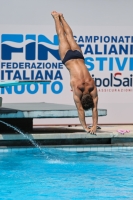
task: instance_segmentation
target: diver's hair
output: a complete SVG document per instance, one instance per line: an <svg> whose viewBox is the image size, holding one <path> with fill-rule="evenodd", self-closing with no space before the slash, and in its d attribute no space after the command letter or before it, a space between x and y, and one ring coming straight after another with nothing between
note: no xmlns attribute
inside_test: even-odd
<svg viewBox="0 0 133 200"><path fill-rule="evenodd" d="M88 109L93 108L94 105L92 97L90 94L86 94L82 96L81 101L82 106L84 110L90 110Z"/></svg>

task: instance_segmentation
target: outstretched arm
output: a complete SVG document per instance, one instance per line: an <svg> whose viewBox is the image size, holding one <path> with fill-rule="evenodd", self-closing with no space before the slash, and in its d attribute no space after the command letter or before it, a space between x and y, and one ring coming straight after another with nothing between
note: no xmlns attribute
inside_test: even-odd
<svg viewBox="0 0 133 200"><path fill-rule="evenodd" d="M93 98L94 106L92 110L92 114L93 126L93 131L95 132L97 128L98 120L98 113L97 106L98 98L97 96L94 100Z"/></svg>
<svg viewBox="0 0 133 200"><path fill-rule="evenodd" d="M92 90L91 96L92 95L94 106L92 109L92 117L93 125L91 129L90 128L90 133L95 133L97 129L98 119L98 112L97 108L98 100L98 96L96 86L93 92Z"/></svg>
<svg viewBox="0 0 133 200"><path fill-rule="evenodd" d="M83 108L81 104L80 98L76 95L74 93L73 99L74 97L75 104L77 108L79 119L81 124L83 128L86 132L89 132L89 130L86 124L85 115L84 109Z"/></svg>

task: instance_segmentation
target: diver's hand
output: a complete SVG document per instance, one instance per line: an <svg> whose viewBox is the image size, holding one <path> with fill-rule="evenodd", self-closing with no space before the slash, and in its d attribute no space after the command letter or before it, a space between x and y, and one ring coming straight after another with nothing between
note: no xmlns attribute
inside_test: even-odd
<svg viewBox="0 0 133 200"><path fill-rule="evenodd" d="M96 135L97 126L93 126L90 128L85 128L84 130L89 133L92 134Z"/></svg>
<svg viewBox="0 0 133 200"><path fill-rule="evenodd" d="M85 127L84 130L89 133L90 129L87 127Z"/></svg>

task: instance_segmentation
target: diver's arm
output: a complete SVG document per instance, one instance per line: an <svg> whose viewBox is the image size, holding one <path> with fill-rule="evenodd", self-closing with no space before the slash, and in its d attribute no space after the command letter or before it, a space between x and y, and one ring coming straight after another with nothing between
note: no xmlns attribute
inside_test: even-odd
<svg viewBox="0 0 133 200"><path fill-rule="evenodd" d="M98 111L97 107L98 103L98 97L97 88L95 87L93 91L90 93L93 99L94 107L93 105L92 112L92 118L93 124L91 125L93 125L91 129L90 127L90 133L95 133L97 129L98 119Z"/></svg>
<svg viewBox="0 0 133 200"><path fill-rule="evenodd" d="M85 113L81 103L80 99L77 95L73 94L75 95L73 96L75 104L77 108L79 119L81 124L83 128L86 132L89 132L89 130L86 123L85 117Z"/></svg>
<svg viewBox="0 0 133 200"><path fill-rule="evenodd" d="M92 114L93 126L96 127L97 127L98 121L98 113L97 106L98 100L98 96L93 99L94 107L92 109Z"/></svg>

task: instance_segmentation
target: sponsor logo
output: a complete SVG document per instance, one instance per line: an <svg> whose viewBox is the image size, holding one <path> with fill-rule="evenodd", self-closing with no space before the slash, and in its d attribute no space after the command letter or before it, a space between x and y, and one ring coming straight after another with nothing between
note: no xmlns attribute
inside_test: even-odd
<svg viewBox="0 0 133 200"><path fill-rule="evenodd" d="M29 34L23 35L25 34L1 34L1 61L0 80L4 81L5 80L50 80L51 82L38 83L34 83L30 85L16 86L9 86L5 88L0 88L0 94L12 94L14 93L20 95L26 92L30 94L37 94L40 90L42 94L46 94L51 91L54 94L60 94L63 90L63 85L62 81L63 79L61 71L63 68L63 64L61 63L58 48L59 44L57 35L53 35L53 40L51 40L44 35ZM51 55L57 62L52 62L48 60ZM16 55L21 55L18 63L14 56L18 56Z"/></svg>
<svg viewBox="0 0 133 200"><path fill-rule="evenodd" d="M103 77L105 78L96 77L93 73L92 76L93 80L94 78L95 84L99 92L131 92L133 91L132 86L133 88L133 74L131 74L127 77L123 77L122 73L121 72L117 72L115 73L110 73L108 77Z"/></svg>
<svg viewBox="0 0 133 200"><path fill-rule="evenodd" d="M57 60L60 60L58 49L59 42L58 41L58 36L56 35L53 36L53 41L49 40L45 35L37 35L39 36L32 34L34 35L29 34L25 35L19 34L2 34L1 37L1 43L2 41L1 48L1 60L12 60L12 54L20 53L22 54L23 52L24 56L24 59L27 60L36 60L34 59L43 60L48 60L48 53L52 54Z"/></svg>
<svg viewBox="0 0 133 200"><path fill-rule="evenodd" d="M95 74L92 74L92 78L93 78L97 87L102 87L100 86L107 87L121 87L119 86L128 87L132 87L133 85L133 74L129 74L131 75L128 77L122 77L122 73L119 72L115 73L114 76L112 72L108 78L107 77L102 79L103 78L98 78L93 75Z"/></svg>

